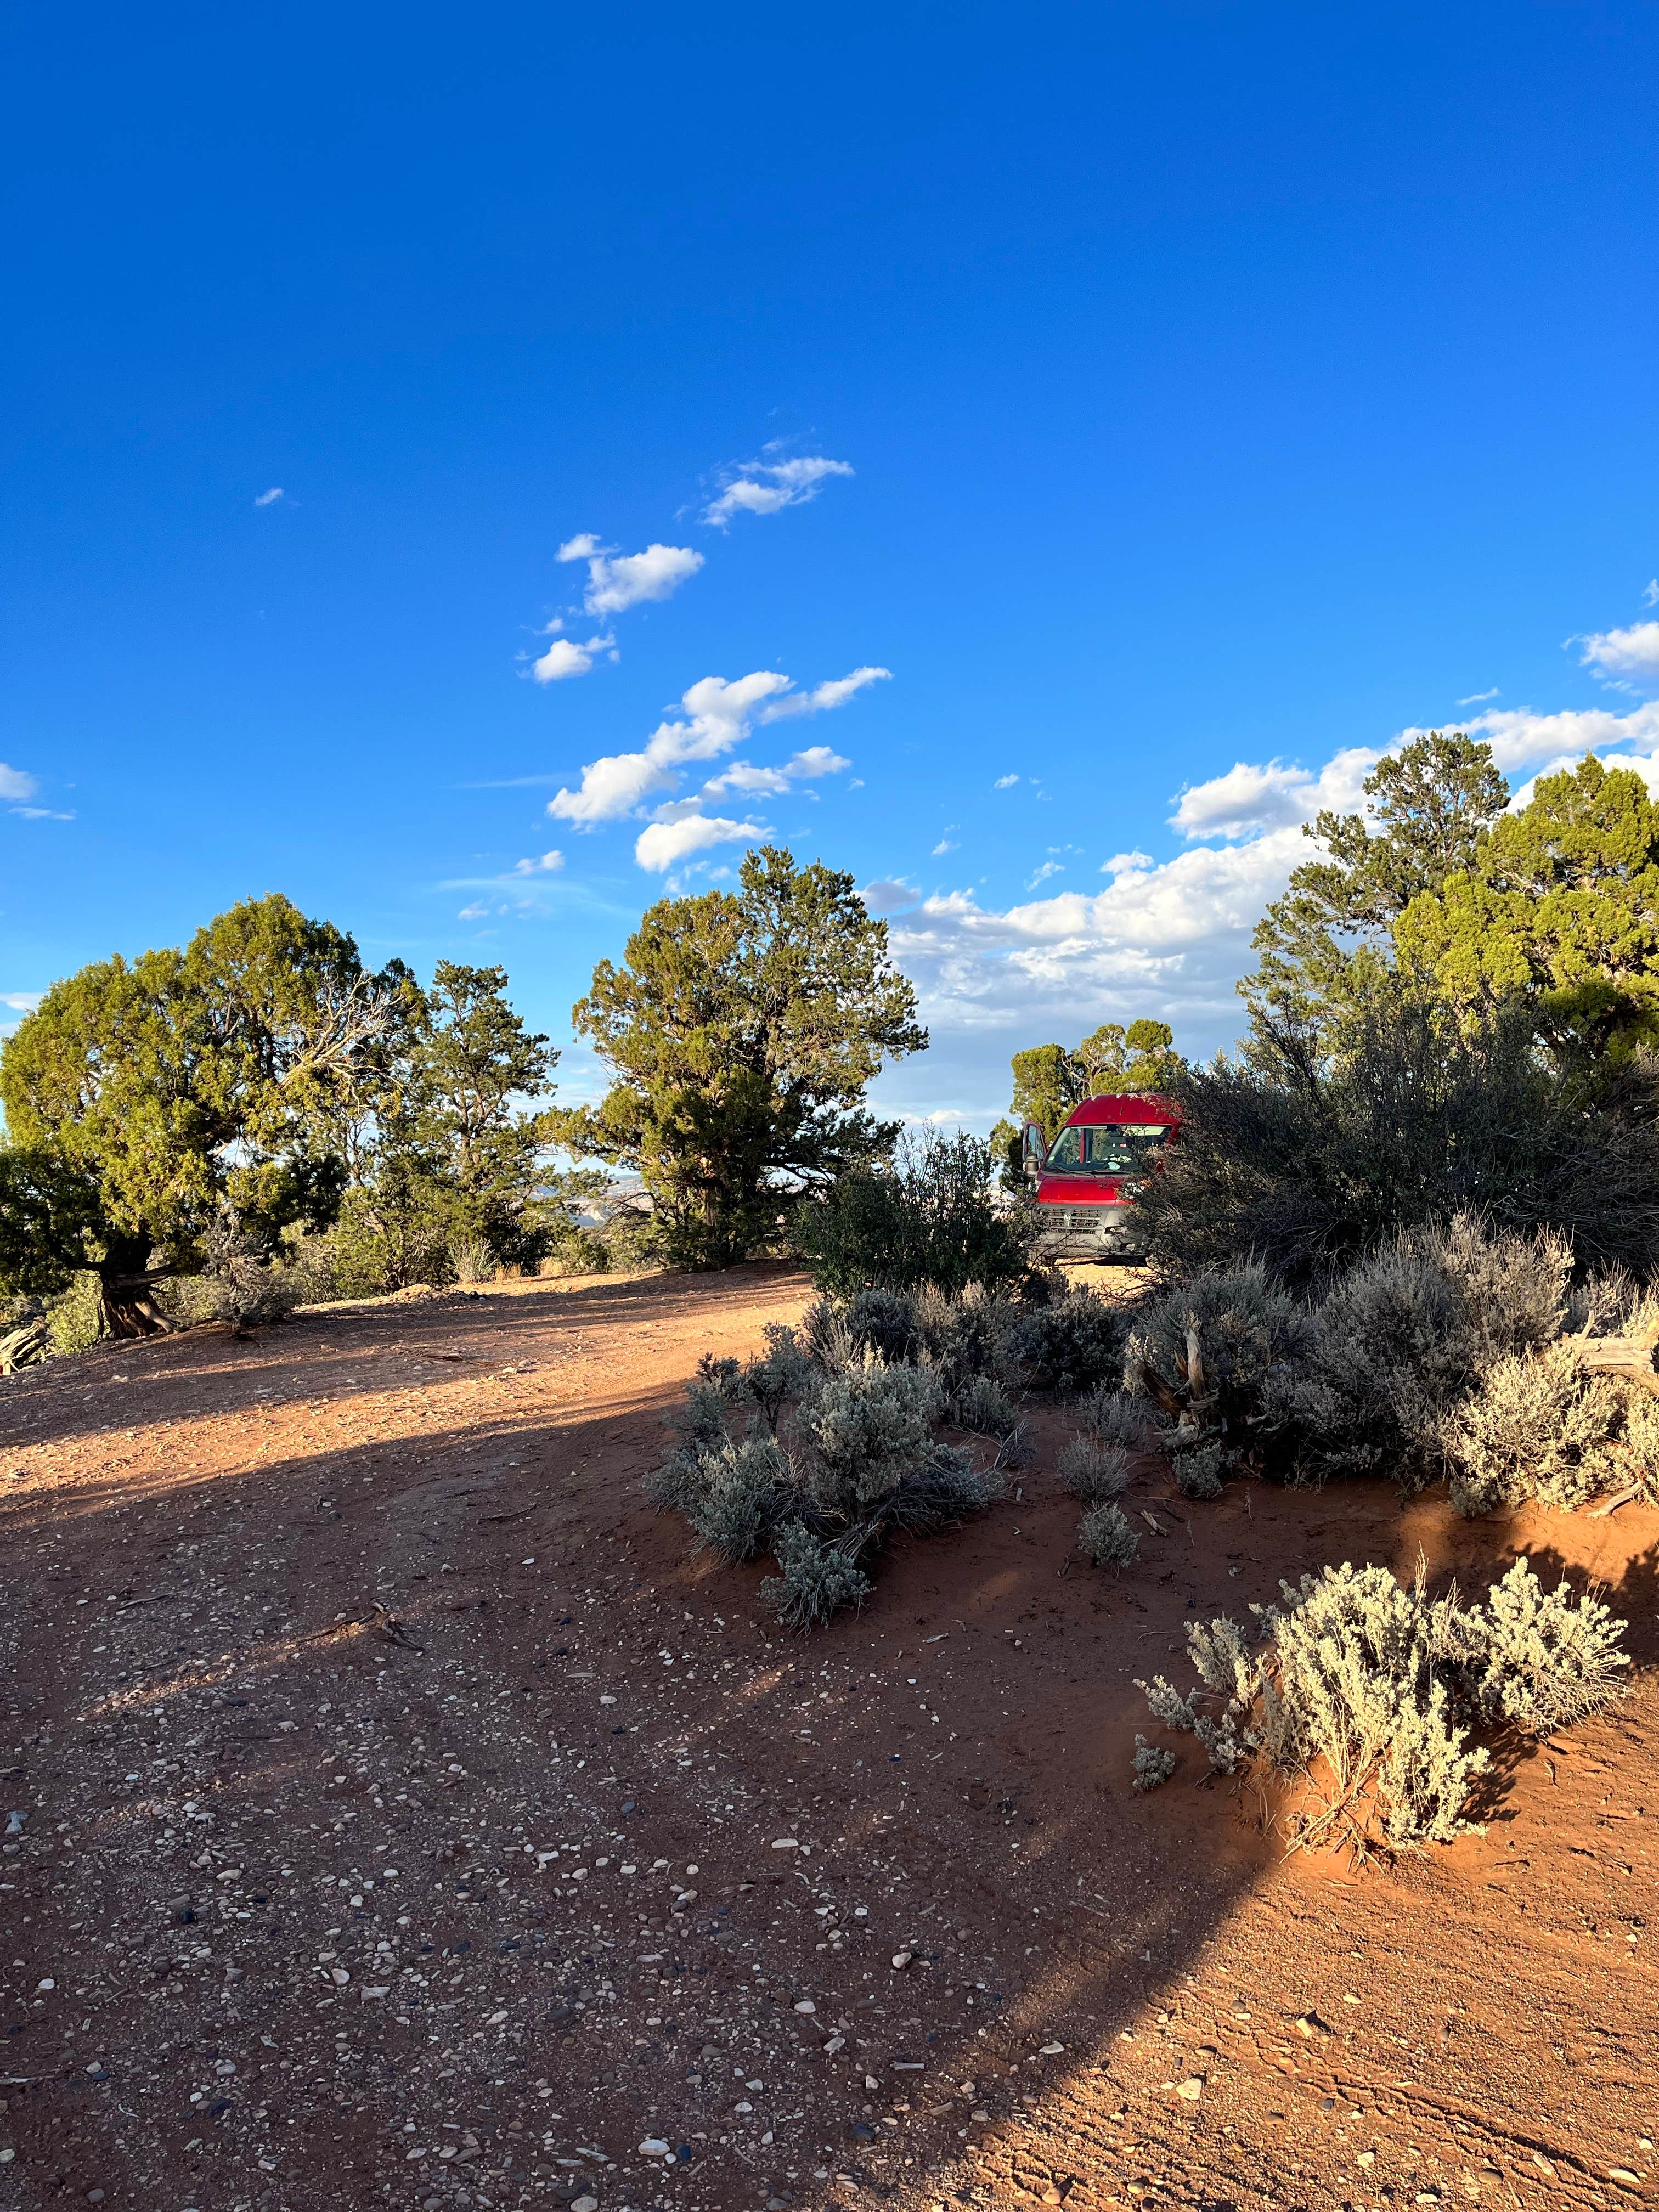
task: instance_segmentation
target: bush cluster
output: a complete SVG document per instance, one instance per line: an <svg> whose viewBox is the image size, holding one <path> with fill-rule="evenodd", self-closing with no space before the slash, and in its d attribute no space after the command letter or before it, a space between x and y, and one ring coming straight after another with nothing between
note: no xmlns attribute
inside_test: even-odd
<svg viewBox="0 0 1659 2212"><path fill-rule="evenodd" d="M1206 1272L1152 1296L1132 1319L1125 1358L1126 1381L1168 1423L1154 1439L1175 1455L1178 1485L1188 1497L1215 1496L1231 1465L1309 1484L1349 1474L1393 1473L1409 1488L1444 1478L1458 1510L1476 1514L1534 1495L1565 1506L1619 1486L1659 1492L1659 1401L1637 1378L1592 1369L1590 1331L1619 1331L1637 1344L1659 1342L1659 1311L1620 1270L1572 1284L1571 1249L1560 1234L1494 1230L1464 1214L1445 1224L1401 1231L1318 1287L1291 1291L1260 1262ZM1106 1398L1101 1418L1126 1429L1131 1416Z"/></svg>
<svg viewBox="0 0 1659 2212"><path fill-rule="evenodd" d="M842 1296L880 1285L904 1290L927 1285L957 1294L975 1285L1000 1292L1028 1285L1041 1272L1032 1253L1035 1225L1030 1209L1008 1204L996 1191L996 1160L989 1145L963 1133L946 1139L931 1135L900 1145L890 1163L849 1170L826 1191L805 1200L796 1208L792 1231L819 1289Z"/></svg>
<svg viewBox="0 0 1659 2212"><path fill-rule="evenodd" d="M763 1582L761 1594L787 1626L803 1632L826 1622L840 1607L860 1605L873 1586L869 1569L892 1534L929 1535L960 1523L1002 1494L1001 1474L935 1434L951 1412L951 1395L919 1333L905 1339L917 1356L910 1361L889 1358L861 1331L897 1324L890 1309L869 1303L860 1310L817 1307L804 1334L770 1325L765 1353L746 1364L705 1358L672 1423L677 1446L646 1482L658 1507L681 1512L699 1543L735 1564L771 1549L780 1572Z"/></svg>
<svg viewBox="0 0 1659 2212"><path fill-rule="evenodd" d="M1162 1676L1141 1686L1158 1722L1197 1736L1213 1770L1231 1776L1255 1763L1305 1783L1317 1802L1296 1819L1295 1839L1305 1846L1344 1840L1361 1850L1378 1841L1395 1850L1450 1839L1473 1826L1468 1808L1491 1754L1473 1739L1478 1730L1546 1735L1595 1711L1618 1694L1628 1657L1617 1648L1626 1627L1592 1595L1576 1596L1565 1582L1547 1593L1522 1557L1479 1605L1463 1606L1455 1588L1442 1599L1428 1598L1422 1568L1409 1590L1381 1565L1331 1567L1281 1587L1282 1603L1255 1607L1256 1638L1227 1617L1188 1627L1188 1647L1200 1686L1184 1696ZM1150 1787L1151 1766L1136 1751L1135 1786Z"/></svg>

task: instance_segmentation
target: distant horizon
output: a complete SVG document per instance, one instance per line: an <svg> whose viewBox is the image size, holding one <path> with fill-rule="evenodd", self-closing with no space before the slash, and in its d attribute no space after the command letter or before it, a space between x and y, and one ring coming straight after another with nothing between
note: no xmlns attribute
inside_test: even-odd
<svg viewBox="0 0 1659 2212"><path fill-rule="evenodd" d="M1250 931L1325 806L1346 811L1387 750L1430 726L1483 737L1516 787L1592 748L1659 785L1659 428L1651 403L1659 22L1477 8L1454 19L1061 9L1011 40L988 9L934 22L852 9L822 27L730 8L694 27L665 9L557 28L520 9L464 28L435 10L339 19L301 3L275 30L254 21L141 22L112 9L18 25L13 45L15 227L0 817L0 1028L86 961L177 942L237 899L276 890L354 935L366 960L503 965L518 1012L562 1048L558 1098L597 1097L604 1071L568 1035L568 1009L655 897L729 881L751 842L851 872L917 987L933 1048L880 1077L880 1110L982 1132L1005 1110L1013 1051L1152 1014L1200 1059L1238 1036Z"/></svg>

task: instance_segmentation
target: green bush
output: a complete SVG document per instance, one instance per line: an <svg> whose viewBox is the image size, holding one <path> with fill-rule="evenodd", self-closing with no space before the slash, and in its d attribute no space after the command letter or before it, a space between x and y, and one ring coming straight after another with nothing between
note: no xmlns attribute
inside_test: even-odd
<svg viewBox="0 0 1659 2212"><path fill-rule="evenodd" d="M53 1349L57 1356L70 1356L88 1350L102 1339L105 1324L101 1290L97 1274L88 1272L77 1273L63 1291L46 1302L46 1312Z"/></svg>
<svg viewBox="0 0 1659 2212"><path fill-rule="evenodd" d="M994 1192L995 1164L988 1145L964 1133L948 1139L930 1135L902 1146L890 1165L849 1170L825 1193L804 1200L796 1209L792 1233L819 1288L844 1296L876 1286L903 1290L928 1285L955 1294L975 1284L995 1291L1026 1285L1036 1273L1030 1210L999 1203Z"/></svg>

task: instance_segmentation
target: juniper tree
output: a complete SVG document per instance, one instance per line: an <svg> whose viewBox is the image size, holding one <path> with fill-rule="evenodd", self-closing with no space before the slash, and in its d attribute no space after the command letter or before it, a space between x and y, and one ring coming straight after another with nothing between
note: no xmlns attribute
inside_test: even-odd
<svg viewBox="0 0 1659 2212"><path fill-rule="evenodd" d="M864 1091L884 1062L926 1048L912 985L890 962L886 925L867 915L850 877L816 863L799 868L787 850L767 846L746 854L736 890L663 899L645 914L619 964L600 962L588 994L573 1010L573 1024L613 1073L611 1086L597 1107L563 1112L554 1119L558 1139L574 1152L636 1170L651 1193L668 1256L696 1267L723 1266L745 1255L770 1234L784 1194L889 1152L898 1131L863 1110Z"/></svg>

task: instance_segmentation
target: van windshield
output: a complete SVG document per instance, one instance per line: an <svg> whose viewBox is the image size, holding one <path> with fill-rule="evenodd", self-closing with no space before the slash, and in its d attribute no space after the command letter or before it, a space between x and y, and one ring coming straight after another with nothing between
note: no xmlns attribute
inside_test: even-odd
<svg viewBox="0 0 1659 2212"><path fill-rule="evenodd" d="M1116 1176L1132 1176L1142 1171L1169 1138L1168 1125L1098 1124L1063 1128L1049 1150L1045 1166L1050 1170L1090 1171Z"/></svg>

